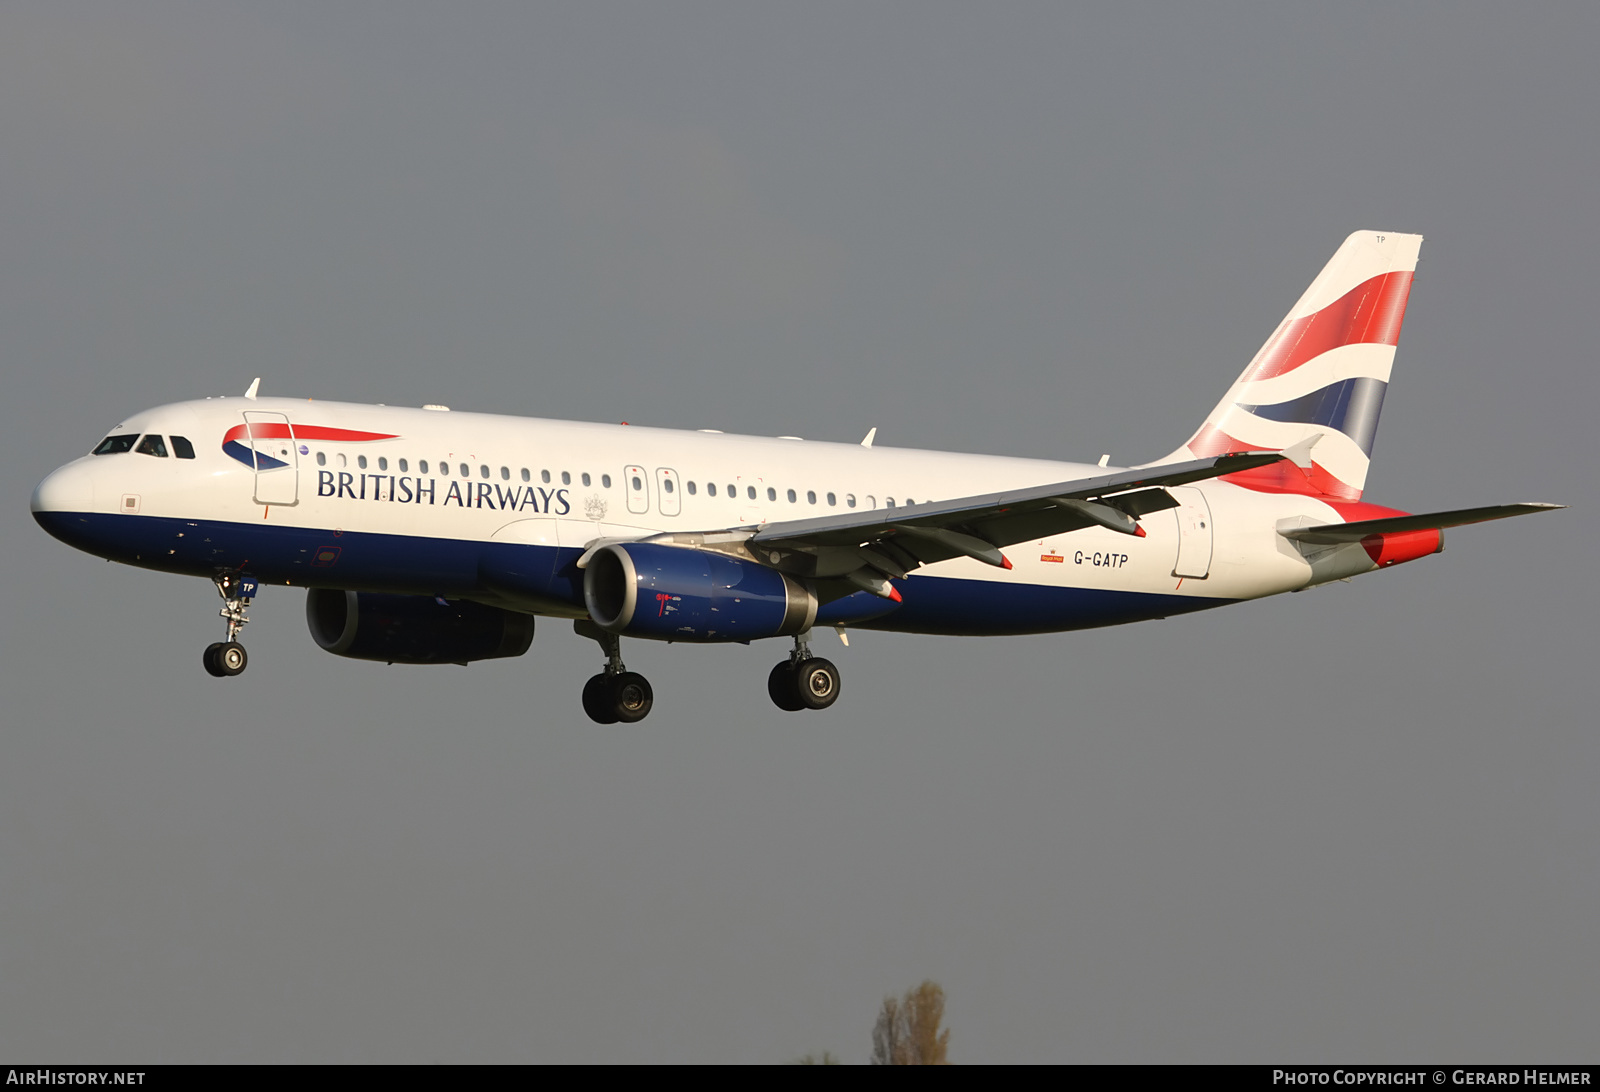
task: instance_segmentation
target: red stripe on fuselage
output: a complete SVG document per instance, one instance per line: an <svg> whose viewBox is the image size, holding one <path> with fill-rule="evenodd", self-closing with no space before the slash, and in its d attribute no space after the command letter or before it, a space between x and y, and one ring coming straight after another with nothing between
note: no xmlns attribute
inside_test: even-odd
<svg viewBox="0 0 1600 1092"><path fill-rule="evenodd" d="M1361 544L1373 562L1381 568L1427 556L1439 551L1442 543L1442 531L1438 529L1424 529L1408 532L1396 532L1370 535L1361 540Z"/></svg>
<svg viewBox="0 0 1600 1092"><path fill-rule="evenodd" d="M324 426L306 425L290 425L286 423L254 422L235 426L224 435L224 443L244 440L247 436L260 439L290 438L338 442L356 442L397 438L396 434L383 434Z"/></svg>
<svg viewBox="0 0 1600 1092"><path fill-rule="evenodd" d="M1410 271L1395 271L1376 276L1357 286L1337 300L1311 315L1285 321L1268 341L1242 379L1246 381L1264 380L1286 373L1332 349L1351 344L1397 344L1413 276Z"/></svg>

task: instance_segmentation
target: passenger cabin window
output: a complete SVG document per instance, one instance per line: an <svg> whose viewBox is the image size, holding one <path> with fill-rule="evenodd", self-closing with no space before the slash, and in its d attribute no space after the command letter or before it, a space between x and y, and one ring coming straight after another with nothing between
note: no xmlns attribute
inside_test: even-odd
<svg viewBox="0 0 1600 1092"><path fill-rule="evenodd" d="M186 437L175 435L170 437L174 454L181 459L194 459L196 455L192 444Z"/></svg>
<svg viewBox="0 0 1600 1092"><path fill-rule="evenodd" d="M531 479L531 473L529 469L524 467L520 471L520 477L523 482L529 482Z"/></svg>
<svg viewBox="0 0 1600 1092"><path fill-rule="evenodd" d="M707 494L712 497L717 496L717 487L715 483L707 483Z"/></svg>
<svg viewBox="0 0 1600 1092"><path fill-rule="evenodd" d="M541 481L547 484L551 482L551 473L547 470L541 470Z"/></svg>
<svg viewBox="0 0 1600 1092"><path fill-rule="evenodd" d="M439 464L439 473L443 476L448 476L450 472L449 464L442 460Z"/></svg>
<svg viewBox="0 0 1600 1092"><path fill-rule="evenodd" d="M316 455L316 462L318 466L326 466L326 452L319 451Z"/></svg>
<svg viewBox="0 0 1600 1092"><path fill-rule="evenodd" d="M167 458L168 454L164 440L160 435L149 434L142 439L135 450L139 453L161 458Z"/></svg>
<svg viewBox="0 0 1600 1092"><path fill-rule="evenodd" d="M846 494L846 506L852 509L856 507L856 497L852 494Z"/></svg>
<svg viewBox="0 0 1600 1092"><path fill-rule="evenodd" d="M502 480L510 480L510 471L509 467L502 466L500 469L500 473Z"/></svg>
<svg viewBox="0 0 1600 1092"><path fill-rule="evenodd" d="M601 479L603 488L611 489L612 482L609 474L603 474Z"/></svg>
<svg viewBox="0 0 1600 1092"><path fill-rule="evenodd" d="M427 460L419 460L419 474L427 474L429 471L429 465Z"/></svg>
<svg viewBox="0 0 1600 1092"><path fill-rule="evenodd" d="M787 496L787 500L791 503L795 503L797 499L796 491L793 489L788 489L786 494Z"/></svg>
<svg viewBox="0 0 1600 1092"><path fill-rule="evenodd" d="M767 492L769 501L776 501L777 497L776 490L772 487L768 487ZM752 499L753 497L753 489L752 491Z"/></svg>
<svg viewBox="0 0 1600 1092"><path fill-rule="evenodd" d="M673 480L669 477L663 478L661 484L664 491L669 494L674 493L674 485Z"/></svg>
<svg viewBox="0 0 1600 1092"><path fill-rule="evenodd" d="M358 455L357 464L359 469L366 469L368 465L367 457L364 455Z"/></svg>
<svg viewBox="0 0 1600 1092"><path fill-rule="evenodd" d="M408 473L409 469L408 459L402 458L398 460L398 469L403 474Z"/></svg>
<svg viewBox="0 0 1600 1092"><path fill-rule="evenodd" d="M753 500L757 499L757 494L754 486L747 487L748 495L748 499Z"/></svg>
<svg viewBox="0 0 1600 1092"><path fill-rule="evenodd" d="M378 469L385 472L388 468L388 461L386 457L379 457L377 461Z"/></svg>
<svg viewBox="0 0 1600 1092"><path fill-rule="evenodd" d="M687 492L691 495L696 495L696 483L691 480L686 483Z"/></svg>
<svg viewBox="0 0 1600 1092"><path fill-rule="evenodd" d="M808 490L806 495L808 504L816 505L816 495L814 491L810 491Z"/></svg>
<svg viewBox="0 0 1600 1092"><path fill-rule="evenodd" d="M837 504L835 493L829 492L826 496L827 503L830 507Z"/></svg>
<svg viewBox="0 0 1600 1092"><path fill-rule="evenodd" d="M562 485L571 485L571 476L569 472L563 471L561 474Z"/></svg>
<svg viewBox="0 0 1600 1092"><path fill-rule="evenodd" d="M102 455L130 452L138 438L138 434L128 434L107 436L94 450L91 454Z"/></svg>
<svg viewBox="0 0 1600 1092"><path fill-rule="evenodd" d="M591 482L591 475L585 471L581 476L582 485L586 487L590 486Z"/></svg>
<svg viewBox="0 0 1600 1092"><path fill-rule="evenodd" d="M486 465L480 465L480 477L483 479L489 479L491 475L490 468Z"/></svg>
<svg viewBox="0 0 1600 1092"><path fill-rule="evenodd" d="M461 463L459 466L460 476L464 478L470 478L470 470L469 465L465 463Z"/></svg>

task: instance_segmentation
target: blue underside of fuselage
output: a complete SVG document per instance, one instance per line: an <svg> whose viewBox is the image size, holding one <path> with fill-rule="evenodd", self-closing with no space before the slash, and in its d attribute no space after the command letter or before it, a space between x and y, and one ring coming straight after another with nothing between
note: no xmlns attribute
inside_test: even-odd
<svg viewBox="0 0 1600 1092"><path fill-rule="evenodd" d="M239 570L272 584L509 601L537 610L539 600L583 614L582 573L575 565L582 549L299 528L279 525L190 520L136 515L35 512L35 520L54 537L96 556L145 568L209 577L219 570ZM1188 613L1233 602L1224 599L920 576L894 581L904 600L899 606L862 591L821 606L815 623L908 632L959 635L1024 634L1095 628Z"/></svg>

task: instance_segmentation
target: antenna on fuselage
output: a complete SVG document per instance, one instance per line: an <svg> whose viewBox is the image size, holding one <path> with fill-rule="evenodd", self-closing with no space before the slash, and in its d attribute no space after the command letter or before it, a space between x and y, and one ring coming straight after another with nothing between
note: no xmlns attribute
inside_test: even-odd
<svg viewBox="0 0 1600 1092"><path fill-rule="evenodd" d="M252 382L244 394L244 398L255 400L258 393L261 380L260 377L256 377Z"/></svg>
<svg viewBox="0 0 1600 1092"><path fill-rule="evenodd" d="M875 425L869 431L859 445L871 449L877 430Z"/></svg>

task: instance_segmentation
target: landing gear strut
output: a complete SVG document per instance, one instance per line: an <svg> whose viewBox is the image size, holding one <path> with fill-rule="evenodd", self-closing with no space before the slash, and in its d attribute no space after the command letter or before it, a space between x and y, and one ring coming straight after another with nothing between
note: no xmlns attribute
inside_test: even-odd
<svg viewBox="0 0 1600 1092"><path fill-rule="evenodd" d="M243 646L237 642L238 633L248 621L247 613L249 602L257 594L258 584L257 579L234 572L219 572L212 578L225 606L219 613L227 622L227 641L210 644L204 652L203 663L208 673L215 677L231 677L241 674L248 665L248 656Z"/></svg>
<svg viewBox="0 0 1600 1092"><path fill-rule="evenodd" d="M648 715L653 705L653 690L644 676L626 670L621 658L619 638L586 619L574 622L575 632L600 644L607 657L607 666L603 672L590 678L584 687L582 701L585 712L594 721L601 724L636 723Z"/></svg>
<svg viewBox="0 0 1600 1092"><path fill-rule="evenodd" d="M775 665L768 677L768 694L777 707L787 711L828 709L838 698L841 676L833 663L812 653L809 647L810 632L795 635L795 646L788 659Z"/></svg>

